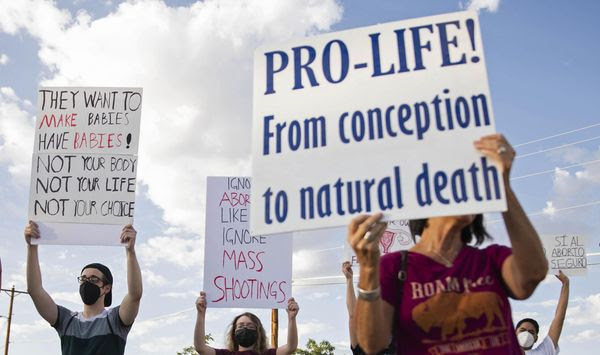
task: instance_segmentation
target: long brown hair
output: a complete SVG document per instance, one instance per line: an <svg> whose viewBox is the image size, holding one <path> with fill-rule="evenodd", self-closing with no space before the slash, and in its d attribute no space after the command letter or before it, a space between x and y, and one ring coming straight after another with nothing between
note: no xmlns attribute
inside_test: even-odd
<svg viewBox="0 0 600 355"><path fill-rule="evenodd" d="M250 318L252 322L255 326L257 330L258 334L257 340L253 346L252 345L252 350L257 353L261 354L267 350L268 345L267 340L266 333L259 318L255 315L249 312L245 312L235 317L229 327L227 334L227 347L229 351L239 351L239 345L235 339L235 333L237 320L243 316Z"/></svg>

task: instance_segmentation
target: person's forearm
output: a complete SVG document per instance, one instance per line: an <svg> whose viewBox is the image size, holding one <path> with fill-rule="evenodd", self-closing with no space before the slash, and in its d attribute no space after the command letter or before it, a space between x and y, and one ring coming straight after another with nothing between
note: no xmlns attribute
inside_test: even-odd
<svg viewBox="0 0 600 355"><path fill-rule="evenodd" d="M351 278L346 280L347 287L346 288L346 302L348 314L351 319L354 315L356 302L356 298L353 283L353 279Z"/></svg>
<svg viewBox="0 0 600 355"><path fill-rule="evenodd" d="M555 320L559 328L559 332L561 331L563 326L567 310L568 305L569 293L569 286L568 282L563 284L557 307L555 314Z"/></svg>
<svg viewBox="0 0 600 355"><path fill-rule="evenodd" d="M202 353L206 345L205 342L205 318L204 314L198 313L194 333L194 346L197 352Z"/></svg>
<svg viewBox="0 0 600 355"><path fill-rule="evenodd" d="M521 206L508 181L505 181L506 195L508 210L503 213L503 217L511 244L514 260L518 274L515 275L520 282L532 291L546 276L548 269L548 265L544 253L542 244L538 235Z"/></svg>
<svg viewBox="0 0 600 355"><path fill-rule="evenodd" d="M358 342L366 353L375 353L385 349L389 342L389 337L386 338L383 329L384 320L383 311L383 305L380 297L373 301L367 301L359 298L356 302L356 316L355 318ZM373 267L362 266L360 271L359 288L367 291L376 290L379 286L379 266Z"/></svg>
<svg viewBox="0 0 600 355"><path fill-rule="evenodd" d="M38 245L27 245L27 262L26 269L27 285L27 289L28 293L32 296L39 294L43 290L41 273L39 264L38 253Z"/></svg>
<svg viewBox="0 0 600 355"><path fill-rule="evenodd" d="M127 275L128 295L134 299L137 300L141 299L143 291L142 278L141 272L138 261L136 255L135 250L128 249L126 252L127 256Z"/></svg>
<svg viewBox="0 0 600 355"><path fill-rule="evenodd" d="M288 325L287 344L290 354L296 351L298 344L298 336L296 318L294 317L289 319L288 320Z"/></svg>

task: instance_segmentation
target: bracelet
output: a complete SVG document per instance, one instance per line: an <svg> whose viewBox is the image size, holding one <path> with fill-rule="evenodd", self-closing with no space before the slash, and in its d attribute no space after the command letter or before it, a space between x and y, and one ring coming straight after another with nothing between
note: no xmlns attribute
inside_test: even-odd
<svg viewBox="0 0 600 355"><path fill-rule="evenodd" d="M377 300L380 296L380 287L377 287L376 289L368 291L357 287L358 293L358 297L356 298L367 301L372 301Z"/></svg>

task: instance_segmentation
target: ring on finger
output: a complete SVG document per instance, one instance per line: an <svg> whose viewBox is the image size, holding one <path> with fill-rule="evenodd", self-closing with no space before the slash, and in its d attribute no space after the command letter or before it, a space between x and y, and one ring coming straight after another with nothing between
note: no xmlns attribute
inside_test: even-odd
<svg viewBox="0 0 600 355"><path fill-rule="evenodd" d="M373 234L372 235L371 231L367 231L364 236L363 239L368 242L370 242L372 240Z"/></svg>
<svg viewBox="0 0 600 355"><path fill-rule="evenodd" d="M506 146L502 145L498 147L497 152L497 153L503 155L501 154L505 154L508 151Z"/></svg>

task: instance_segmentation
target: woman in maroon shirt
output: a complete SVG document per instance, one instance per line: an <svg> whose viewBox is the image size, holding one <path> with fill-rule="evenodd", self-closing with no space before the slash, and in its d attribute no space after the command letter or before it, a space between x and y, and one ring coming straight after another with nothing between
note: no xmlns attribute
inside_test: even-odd
<svg viewBox="0 0 600 355"><path fill-rule="evenodd" d="M200 294L196 301L197 315L197 319L194 336L194 345L197 352L202 355L231 355L235 354L244 355L290 355L296 350L298 342L296 319L299 308L293 297L289 299L286 310L288 315L288 329L287 344L281 346L276 349L268 348L268 342L264 328L259 318L252 313L246 312L239 315L234 318L229 328L227 335L227 349L215 349L205 344L205 327L206 297L204 292L200 292Z"/></svg>
<svg viewBox="0 0 600 355"><path fill-rule="evenodd" d="M496 134L483 137L474 143L476 149L494 162L504 181L506 190L507 210L502 213L512 248L493 244L485 248L476 248L489 236L485 230L482 215L470 215L439 217L410 221L412 237L421 236L415 246L403 257L401 253L388 254L380 259L378 242L387 225L380 220L381 214L358 216L349 225L348 238L361 264L356 311L356 323L358 342L366 353L376 353L388 345L390 337L395 336L397 354L475 354L496 355L521 354L512 324L511 311L508 298L527 299L546 275L548 267L539 237L521 207L510 186L509 173L516 153L502 135Z"/></svg>

